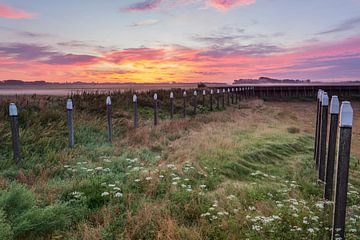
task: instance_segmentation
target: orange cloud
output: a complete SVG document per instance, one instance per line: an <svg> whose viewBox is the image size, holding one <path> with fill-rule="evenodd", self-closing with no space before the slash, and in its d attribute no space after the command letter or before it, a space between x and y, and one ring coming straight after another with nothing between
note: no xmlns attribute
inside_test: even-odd
<svg viewBox="0 0 360 240"><path fill-rule="evenodd" d="M256 0L208 0L209 5L217 9L222 10L227 10L231 8L236 7L247 5L250 5L256 2Z"/></svg>
<svg viewBox="0 0 360 240"><path fill-rule="evenodd" d="M0 4L0 18L17 19L29 19L34 17L34 14L27 12L23 10L19 10L14 8L13 7L2 4Z"/></svg>
<svg viewBox="0 0 360 240"><path fill-rule="evenodd" d="M197 82L201 81L216 82L231 82L235 79L242 78L257 78L263 75L272 77L326 80L359 80L360 76L360 37L337 42L332 42L306 46L280 51L275 51L270 54L266 51L262 54L254 53L252 48L240 49L225 47L195 49L178 46L170 46L154 48L133 48L107 52L99 56L67 54L52 51L45 47L18 45L4 46L0 47L0 79L14 79L60 81L141 82Z"/></svg>

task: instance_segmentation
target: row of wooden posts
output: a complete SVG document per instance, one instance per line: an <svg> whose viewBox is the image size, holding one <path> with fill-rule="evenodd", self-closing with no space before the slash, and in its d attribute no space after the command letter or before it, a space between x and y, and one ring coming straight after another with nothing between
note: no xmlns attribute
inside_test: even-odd
<svg viewBox="0 0 360 240"><path fill-rule="evenodd" d="M198 95L202 94L202 100L201 104L203 107L208 106L210 111L214 111L216 101L216 108L219 110L225 107L225 95L227 95L227 105L236 104L241 100L253 96L253 88L249 87L234 87L236 88L210 89L209 91L205 90L194 90L193 95L193 114L196 114L198 106ZM9 111L11 126L12 137L13 155L14 159L18 164L21 160L20 139L19 134L18 111L15 103L10 103L9 107ZM72 99L68 98L66 105L68 134L68 144L70 148L73 148L75 144L74 135L73 105ZM112 141L113 134L111 102L111 98L109 95L106 99L107 132L108 140ZM134 128L138 128L138 98L135 93L133 96L133 124ZM156 127L158 123L158 96L156 92L153 96L153 123ZM186 117L188 112L187 107L186 108L188 99L187 95L187 91L183 90L182 94L183 104L182 117ZM175 95L171 91L169 97L170 107L169 111L171 120L174 118L174 101ZM205 100L206 94L209 94L209 100L208 105Z"/></svg>
<svg viewBox="0 0 360 240"><path fill-rule="evenodd" d="M346 209L349 171L351 140L353 121L353 110L350 101L343 101L340 106L338 96L332 95L329 108L329 97L327 93L319 89L317 97L317 108L315 136L314 159L316 163L316 167L318 174L318 179L319 183L324 185L324 194L323 196L325 201L333 204L332 226L331 239L345 239L345 229Z"/></svg>
<svg viewBox="0 0 360 240"><path fill-rule="evenodd" d="M330 112L329 109L329 95L325 92L319 89L317 97L317 108L315 137L314 156L319 182L324 184L324 200L334 202L331 239L345 239L345 224L347 193L349 171L350 151L353 120L353 112L350 101L342 101L341 107L337 96L332 96L330 103ZM19 132L18 115L17 107L14 103L10 103L9 110L11 125L13 152L15 161L19 163L21 159ZM225 93L227 92L227 105L237 103L243 97L251 96L250 92L241 94L238 88L226 89L216 89L216 108L220 110L220 99L221 97L222 107L225 108ZM68 142L70 148L74 147L73 101L69 98L66 105L67 112ZM106 99L106 106L108 133L108 140L111 141L113 133L111 107L111 99L109 95ZM137 95L133 94L133 123L134 128L138 128L138 103ZM158 125L158 97L156 92L153 96L153 124ZM183 107L182 116L187 117L187 92L183 91L182 95L183 101ZM170 106L170 118L174 118L174 95L171 91L169 96ZM193 91L193 112L196 114L198 103L198 91ZM212 112L214 108L213 96L215 92L212 88L209 92L210 97L209 104L209 108ZM202 106L206 105L205 100L206 90L202 90Z"/></svg>

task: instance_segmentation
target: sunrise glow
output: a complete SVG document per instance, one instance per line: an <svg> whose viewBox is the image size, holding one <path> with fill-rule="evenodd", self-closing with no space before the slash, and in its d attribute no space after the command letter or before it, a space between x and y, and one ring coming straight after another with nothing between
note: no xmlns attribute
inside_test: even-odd
<svg viewBox="0 0 360 240"><path fill-rule="evenodd" d="M230 0L226 1L202 0L173 1L167 0L101 1L71 1L51 2L45 6L34 0L24 1L0 1L0 79L41 80L67 82L77 81L94 82L136 82L140 83L153 82L228 82L240 78L256 78L262 76L330 81L360 80L360 2L351 0L303 2L252 0Z"/></svg>

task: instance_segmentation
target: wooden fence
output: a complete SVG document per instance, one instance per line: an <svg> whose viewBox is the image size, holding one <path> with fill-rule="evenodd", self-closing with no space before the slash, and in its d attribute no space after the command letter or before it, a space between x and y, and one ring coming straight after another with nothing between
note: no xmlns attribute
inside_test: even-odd
<svg viewBox="0 0 360 240"><path fill-rule="evenodd" d="M328 93L323 90L319 90L317 96L317 108L316 121L315 140L314 157L316 169L318 173L318 183L324 187L324 201L333 209L331 226L332 225L331 239L345 239L345 224L349 168L351 140L353 121L353 110L350 101L343 101L340 105L338 96L333 95L330 102Z"/></svg>
<svg viewBox="0 0 360 240"><path fill-rule="evenodd" d="M174 119L174 98L182 99L181 117L186 118L190 112L195 116L199 106L206 107L212 112L215 105L217 110L233 104L237 104L242 100L251 98L266 97L285 98L317 96L317 106L314 149L314 157L316 169L318 173L318 182L324 186L324 200L332 204L333 207L331 239L345 239L345 219L349 170L350 151L353 117L353 110L349 101L343 101L340 107L339 97L349 96L360 93L360 86L340 86L337 88L333 86L323 86L324 89L318 90L313 86L302 86L297 86L220 86L216 88L204 89L194 89L191 95L185 90L177 91L178 95L171 91L168 98L170 119ZM13 157L17 164L21 162L21 151L19 134L18 111L17 107L14 102L9 104L9 113L11 126L13 153ZM69 98L66 103L68 136L68 144L70 148L74 147L73 100ZM108 139L111 143L113 130L112 121L112 99L108 95L105 100L107 123L107 131ZM138 97L135 93L132 97L133 109L133 127L138 129ZM158 93L152 94L153 108L153 126L158 125ZM192 109L189 109L188 102L191 102ZM199 96L202 99L199 104ZM340 96L335 95L336 92Z"/></svg>

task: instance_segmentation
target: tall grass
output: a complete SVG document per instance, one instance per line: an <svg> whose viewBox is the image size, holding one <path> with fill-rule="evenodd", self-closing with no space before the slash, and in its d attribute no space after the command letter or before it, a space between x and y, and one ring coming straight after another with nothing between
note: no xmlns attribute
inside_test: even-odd
<svg viewBox="0 0 360 240"><path fill-rule="evenodd" d="M151 113L152 100L149 93L140 93L141 127L136 130L131 129L132 113L131 92L115 93L113 97L114 138L112 145L106 140L105 95L88 94L74 95L75 149L68 149L67 144L65 98L29 97L18 97L17 102L20 114L20 128L23 160L18 167L12 162L9 127L6 117L0 121L0 239L254 239L316 239L327 234L329 225L322 204L321 187L317 186L312 157L312 137L307 130L309 122L299 120L295 113L290 117L278 103L265 102L258 100L242 102L239 108L234 106L225 111L198 115L186 119L178 118L171 121L167 119L168 91L158 91L162 113L159 126L153 127L151 123ZM357 159L353 156L347 228L348 239L357 239L359 226L359 169ZM0 102L4 113L10 98ZM181 112L182 98L176 101L177 112ZM180 90L176 90L176 95L180 95ZM309 106L308 114L312 114Z"/></svg>

